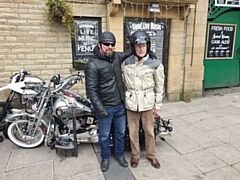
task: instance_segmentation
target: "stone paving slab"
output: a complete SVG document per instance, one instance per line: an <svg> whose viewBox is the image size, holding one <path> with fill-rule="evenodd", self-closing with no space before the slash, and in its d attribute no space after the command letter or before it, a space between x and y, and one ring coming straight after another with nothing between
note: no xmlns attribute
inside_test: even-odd
<svg viewBox="0 0 240 180"><path fill-rule="evenodd" d="M192 164L204 174L218 169L227 166L227 163L226 163L217 157L212 153L210 152L206 149L201 149L203 150L193 152L191 153L186 154L185 156L191 164Z"/></svg>
<svg viewBox="0 0 240 180"><path fill-rule="evenodd" d="M203 131L203 132L195 134L192 134L189 136L188 137L200 145L204 148L212 147L215 146L225 143L225 142L216 137L215 137L208 133L210 132Z"/></svg>
<svg viewBox="0 0 240 180"><path fill-rule="evenodd" d="M45 146L43 146L36 148L30 149L26 149L15 146L14 146L12 150L10 158L9 157L9 162L7 166L6 171L12 171L16 169L20 169L24 167L28 167L33 165L40 164L46 162L52 161L53 157L53 155L52 151L49 152Z"/></svg>
<svg viewBox="0 0 240 180"><path fill-rule="evenodd" d="M103 173L105 178L106 179L111 180L136 180L129 168L130 167L121 167L118 163L114 158L115 157L111 156L109 165L109 169L108 171ZM98 152L96 153L98 158L99 163L98 165L100 170L100 163L101 161L100 152ZM125 157L127 158L126 159L129 163L130 158ZM130 157L129 155L128 157Z"/></svg>
<svg viewBox="0 0 240 180"><path fill-rule="evenodd" d="M74 178L84 176L91 176L96 175L100 178L103 178L102 172L101 172L97 158L93 148L91 144L81 144L79 145L78 146L78 156L76 157L67 157L64 159L60 158L58 154L54 153L53 162L54 160L54 165L53 169L54 175L54 179L63 179Z"/></svg>
<svg viewBox="0 0 240 180"><path fill-rule="evenodd" d="M46 162L37 164L33 164L29 166L25 167L23 167L9 171L5 173L4 180L26 180L38 180L36 179L52 180L54 179L53 174L53 162L50 161Z"/></svg>
<svg viewBox="0 0 240 180"><path fill-rule="evenodd" d="M180 133L177 133L175 130L172 134L172 138L168 138L167 140L168 144L169 144L173 147L174 147L175 150L181 154L185 154L191 152L203 149L203 147L199 145L199 144L195 142L185 135Z"/></svg>
<svg viewBox="0 0 240 180"><path fill-rule="evenodd" d="M235 169L230 166L228 166L223 168L207 173L206 176L207 176L212 180L239 180L240 174L240 172L239 171Z"/></svg>
<svg viewBox="0 0 240 180"><path fill-rule="evenodd" d="M159 159L161 163L161 168L159 169L152 168L149 161L145 159L141 161L140 162L138 167L136 168L132 168L131 170L136 179L141 180L172 180L180 178L189 177L197 174L201 174L202 173L184 157L179 155L175 156L164 158Z"/></svg>
<svg viewBox="0 0 240 180"><path fill-rule="evenodd" d="M211 147L207 149L207 150L226 163L231 166L232 165L240 162L240 151L232 147L227 144L222 144L220 145Z"/></svg>

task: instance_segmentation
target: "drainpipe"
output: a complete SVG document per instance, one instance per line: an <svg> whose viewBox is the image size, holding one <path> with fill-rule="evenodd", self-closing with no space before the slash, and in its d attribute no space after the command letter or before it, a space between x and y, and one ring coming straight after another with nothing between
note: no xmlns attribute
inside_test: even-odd
<svg viewBox="0 0 240 180"><path fill-rule="evenodd" d="M110 4L110 0L106 0L107 12L107 19L106 17L107 24L107 28L106 26L108 32L109 30L109 20L110 12L109 8Z"/></svg>
<svg viewBox="0 0 240 180"><path fill-rule="evenodd" d="M192 49L191 53L192 51L191 58L191 66L193 66L193 55L194 47L195 37L194 39L195 35L195 31L196 27L195 28L196 22L196 14L197 4L195 5L194 16L193 29L193 36L192 45Z"/></svg>
<svg viewBox="0 0 240 180"><path fill-rule="evenodd" d="M188 19L188 15L191 13L188 13L189 11L186 13L185 12L184 19L184 32L183 39L184 37L183 48L182 60L183 62L183 72L182 87L182 93L184 93L184 88L185 72L185 63L186 53L186 49L187 33L187 29ZM185 99L180 99L183 100Z"/></svg>

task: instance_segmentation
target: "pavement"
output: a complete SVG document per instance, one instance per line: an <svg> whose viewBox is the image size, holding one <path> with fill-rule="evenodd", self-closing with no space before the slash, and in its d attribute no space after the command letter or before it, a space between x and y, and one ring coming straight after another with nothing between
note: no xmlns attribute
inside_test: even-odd
<svg viewBox="0 0 240 180"><path fill-rule="evenodd" d="M223 92L213 91L206 93L204 97L192 99L187 101L171 102L164 102L161 112L162 119L173 119L173 129L171 137L166 137L164 141L157 139L156 144L157 157L161 164L161 169L154 169L144 155L146 151L142 150L139 164L137 168L122 168L111 156L109 170L103 174L100 168L100 150L98 144L82 144L78 145L78 156L76 157L69 155L64 156L49 148L42 146L32 149L24 149L14 145L6 138L0 145L0 180L7 180L86 180L90 179L97 180L240 180L240 94L240 90L227 93ZM131 156L130 151L125 151L125 157L129 163Z"/></svg>

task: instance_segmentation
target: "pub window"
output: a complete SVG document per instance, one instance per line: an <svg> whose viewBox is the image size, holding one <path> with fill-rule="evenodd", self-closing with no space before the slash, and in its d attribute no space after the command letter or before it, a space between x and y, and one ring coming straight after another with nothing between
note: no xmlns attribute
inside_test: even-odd
<svg viewBox="0 0 240 180"><path fill-rule="evenodd" d="M76 34L75 38L72 39L72 59L73 67L77 70L81 70L83 69L78 69L78 67L76 67L76 62L87 62L92 55L93 53L94 47L98 44L99 38L101 31L101 19L99 18L93 18L75 17L74 19L76 27Z"/></svg>

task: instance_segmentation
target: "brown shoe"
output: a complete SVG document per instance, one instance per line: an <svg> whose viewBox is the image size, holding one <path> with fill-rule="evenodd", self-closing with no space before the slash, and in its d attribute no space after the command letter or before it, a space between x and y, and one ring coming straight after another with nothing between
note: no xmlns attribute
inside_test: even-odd
<svg viewBox="0 0 240 180"><path fill-rule="evenodd" d="M151 160L151 165L155 168L159 169L160 168L160 164L158 160L155 158L152 159L148 158L147 158L150 162Z"/></svg>
<svg viewBox="0 0 240 180"><path fill-rule="evenodd" d="M132 157L130 162L131 166L131 167L136 168L138 166L139 160L138 158L134 158Z"/></svg>

